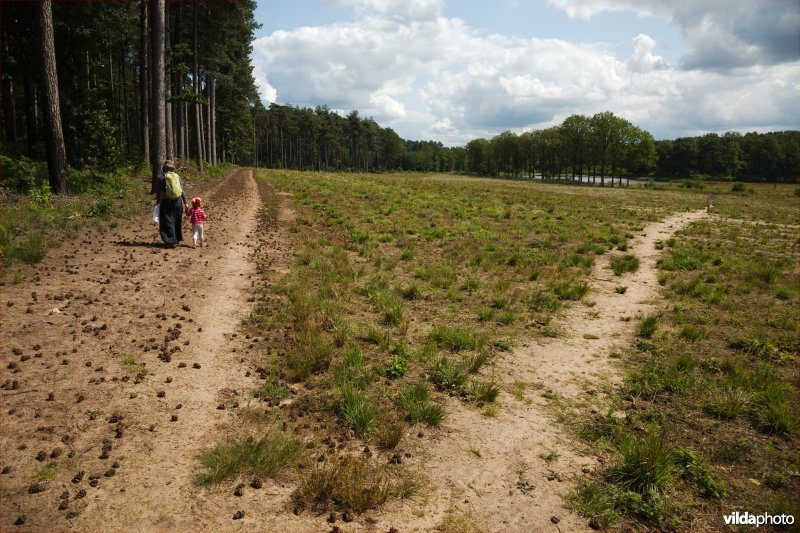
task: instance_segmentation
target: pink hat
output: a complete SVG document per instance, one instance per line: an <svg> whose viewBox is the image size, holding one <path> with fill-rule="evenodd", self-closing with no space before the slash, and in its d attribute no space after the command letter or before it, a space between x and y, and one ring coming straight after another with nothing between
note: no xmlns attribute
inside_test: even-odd
<svg viewBox="0 0 800 533"><path fill-rule="evenodd" d="M196 205L198 206L202 204L202 199L199 197L194 197L192 200L192 205Z"/></svg>

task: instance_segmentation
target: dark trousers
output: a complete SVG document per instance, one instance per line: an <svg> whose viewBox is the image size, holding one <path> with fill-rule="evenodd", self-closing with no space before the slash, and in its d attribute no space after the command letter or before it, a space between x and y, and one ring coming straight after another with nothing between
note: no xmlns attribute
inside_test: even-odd
<svg viewBox="0 0 800 533"><path fill-rule="evenodd" d="M173 200L169 199L163 199L160 201L159 214L159 225L160 235L164 243L168 245L174 245L182 241L182 228L183 206L181 198Z"/></svg>

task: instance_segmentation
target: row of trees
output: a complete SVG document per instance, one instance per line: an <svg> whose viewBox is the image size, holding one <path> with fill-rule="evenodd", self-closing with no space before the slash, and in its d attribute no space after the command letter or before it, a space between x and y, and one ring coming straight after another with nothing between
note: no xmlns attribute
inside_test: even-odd
<svg viewBox="0 0 800 533"><path fill-rule="evenodd" d="M249 59L253 31L258 27L253 18L254 0L219 1L143 0L114 2L2 2L3 74L2 136L6 154L15 150L37 160L47 156L53 191L64 191L64 167L109 169L126 160L150 161L154 174L164 159L195 159L201 171L204 163L213 165L224 160L248 163L252 155L251 131L252 109L258 100Z"/></svg>
<svg viewBox="0 0 800 533"><path fill-rule="evenodd" d="M531 177L539 175L545 178L567 178L582 180L584 176L590 176L604 185L608 177L613 185L615 177L638 175L648 175L656 162L655 143L651 134L610 112L603 112L590 117L583 115L571 115L558 126L517 134L507 131L491 139L475 139L466 144L466 163L468 171L480 175L499 175Z"/></svg>
<svg viewBox="0 0 800 533"><path fill-rule="evenodd" d="M654 174L663 177L706 176L717 179L733 179L751 181L781 181L790 182L797 181L800 171L798 152L800 144L800 131L785 131L761 134L729 132L722 135L711 133L702 136L656 141L656 148L658 159Z"/></svg>
<svg viewBox="0 0 800 533"><path fill-rule="evenodd" d="M315 109L273 104L268 108L258 105L254 111L254 129L253 134L255 157L254 165L276 168L325 170L347 170L370 171L401 168L402 158L405 151L404 141L390 128L383 128L370 118L361 118L356 110L343 117L324 106L319 106Z"/></svg>
<svg viewBox="0 0 800 533"><path fill-rule="evenodd" d="M390 128L383 128L370 118L361 118L356 110L343 117L326 107L304 108L273 104L267 109L259 106L255 111L254 128L255 164L259 166L296 169L377 171L382 170L407 170L441 172L468 172L481 175L532 176L537 173L550 178L570 173L572 177L579 178L588 173L596 174L602 184L609 177L649 173L656 161L655 145L651 135L610 112L600 113L592 117L574 114L557 127L518 134L505 132L489 140L479 139L471 141L464 147L447 148L435 141L404 141Z"/></svg>
<svg viewBox="0 0 800 533"><path fill-rule="evenodd" d="M574 114L557 126L518 134L508 131L489 139L473 139L464 147L444 147L441 142L403 140L390 128L383 128L370 118L361 118L356 110L343 117L323 105L315 109L273 104L267 109L258 104L255 109L253 139L256 165L277 168L316 170L348 170L367 171L400 170L471 173L476 175L557 178L614 184L630 177L686 178L691 177L753 181L794 181L798 174L798 132L708 134L703 136L660 141L655 141L650 133L607 111L590 116Z"/></svg>
<svg viewBox="0 0 800 533"><path fill-rule="evenodd" d="M356 110L343 117L326 106L319 106L314 109L273 103L267 109L258 104L254 111L253 141L254 145L254 165L273 168L282 168L299 170L364 171L404 170L442 172L466 172L466 148L446 148L440 142L403 140L393 129L380 127L372 118L362 118Z"/></svg>

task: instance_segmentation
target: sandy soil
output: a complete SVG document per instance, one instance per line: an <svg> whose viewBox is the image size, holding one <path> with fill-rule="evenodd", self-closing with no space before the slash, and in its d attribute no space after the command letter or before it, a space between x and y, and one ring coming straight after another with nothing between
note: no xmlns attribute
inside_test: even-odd
<svg viewBox="0 0 800 533"><path fill-rule="evenodd" d="M446 515L464 516L475 526L491 530L526 531L578 531L590 529L587 520L568 511L563 498L574 485L576 477L597 468L597 459L577 441L561 416L570 407L580 408L582 412L605 409L606 390L621 385L619 367L610 353L631 345L638 317L654 312L659 305L655 242L669 238L677 229L706 216L705 210L677 215L647 227L632 243L628 251L641 259L639 271L618 277L610 269L611 253L600 256L595 264L591 289L584 302L572 306L555 321L558 338L525 343L499 360L494 370L495 379L507 390L495 417L488 417L475 408L453 400L447 407L445 430L425 452L424 471L434 484L425 517L406 514L402 523L407 527L429 529L441 524ZM624 294L617 294L614 289L623 285L628 287ZM518 397L507 391L518 391ZM554 460L551 451L559 455Z"/></svg>
<svg viewBox="0 0 800 533"><path fill-rule="evenodd" d="M208 248L191 249L191 233L184 227L184 245L170 251L157 246L157 228L146 214L103 234L90 230L83 238L51 251L42 263L23 271L25 282L4 286L2 343L4 358L2 428L2 530L142 530L253 529L257 522L247 515L234 523L232 516L244 503L231 495L218 501L215 491L201 490L192 485L200 452L223 440L228 429L237 423L236 407L256 385L243 358L247 352L258 347L259 339L244 339L236 329L249 310L248 292L255 283L254 253L259 196L251 171L238 171L206 193ZM278 241L278 228L261 228L264 241L272 243L276 269L289 248ZM58 465L45 481L37 482L51 462Z"/></svg>
<svg viewBox="0 0 800 533"><path fill-rule="evenodd" d="M295 215L285 194L270 198L279 208L275 219L258 216L262 205L251 171L239 170L206 193L209 249L156 247L157 229L146 214L103 234L93 231L51 252L41 264L23 270L24 282L3 286L2 350L4 367L2 394L2 530L148 531L295 530L329 530L325 518L308 512L293 516L288 502L295 483L280 475L257 489L247 486L242 497L233 495L238 480L210 489L193 486L200 452L249 427L240 415L258 382L251 355L268 347L268 339L248 338L236 329L250 310L251 293L262 283L280 279L292 253L288 232ZM490 417L452 398L444 427L430 439L417 439L412 467L422 470L429 483L422 497L360 516L342 529L433 529L449 514L465 514L473 524L492 530L573 531L587 529L587 521L567 511L562 500L576 476L597 466L558 419L558 410L543 392L566 403L602 407L604 390L620 382L611 351L630 342L637 317L651 311L657 297L654 242L705 214L686 213L647 228L630 249L643 261L638 272L617 278L607 268L608 254L597 262L588 305L578 304L566 311L556 326L564 335L546 342L526 342L497 361L494 373L506 391L496 416ZM617 284L629 287L624 296L613 292ZM558 458L547 462L541 455L556 451ZM256 273L256 256L266 270ZM507 392L516 387L518 398Z"/></svg>

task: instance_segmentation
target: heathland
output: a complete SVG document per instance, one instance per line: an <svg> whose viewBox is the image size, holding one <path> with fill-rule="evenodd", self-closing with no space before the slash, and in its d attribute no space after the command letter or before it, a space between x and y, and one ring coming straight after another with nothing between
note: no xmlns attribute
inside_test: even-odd
<svg viewBox="0 0 800 533"><path fill-rule="evenodd" d="M549 528L724 529L723 516L734 510L797 514L797 192L795 186L705 184L607 188L445 175L333 173L232 169L219 181L187 181L187 187L208 199L210 248L158 249L142 180L132 180L106 202L48 197L10 198L4 208L4 308L3 529L93 528L109 519L121 527L320 529L324 527L468 530Z"/></svg>

